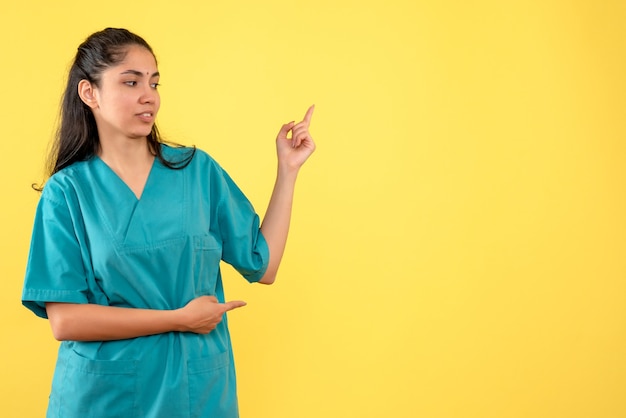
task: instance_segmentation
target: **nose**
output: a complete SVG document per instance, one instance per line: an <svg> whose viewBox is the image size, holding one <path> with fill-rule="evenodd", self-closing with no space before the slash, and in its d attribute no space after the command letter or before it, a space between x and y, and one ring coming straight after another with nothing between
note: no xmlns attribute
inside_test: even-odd
<svg viewBox="0 0 626 418"><path fill-rule="evenodd" d="M151 83L146 83L143 88L142 93L139 99L141 103L150 103L155 104L159 97L159 95L158 91L154 88L152 87Z"/></svg>

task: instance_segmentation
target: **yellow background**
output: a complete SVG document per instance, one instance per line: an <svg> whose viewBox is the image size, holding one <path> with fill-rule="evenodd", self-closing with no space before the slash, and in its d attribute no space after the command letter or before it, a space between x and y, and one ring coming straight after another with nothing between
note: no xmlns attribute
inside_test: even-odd
<svg viewBox="0 0 626 418"><path fill-rule="evenodd" d="M626 4L622 1L317 1L301 2L276 0L225 2L151 0L91 2L5 1L0 11L0 177L2 181L0 314L2 318L0 416L39 417L44 415L57 347L47 324L20 306L20 295L37 195L29 185L41 179L44 154L54 126L66 70L78 44L90 33L108 26L124 26L144 36L157 52L162 75L160 127L168 139L206 149L229 171L262 214L276 173L273 138L283 122L301 118L309 103L317 104L312 130L319 148L300 175L289 245L276 286L249 286L227 266L225 274L227 297L246 300L250 305L230 314L238 373L241 410L243 418L376 417L568 417L626 417L626 79Z"/></svg>

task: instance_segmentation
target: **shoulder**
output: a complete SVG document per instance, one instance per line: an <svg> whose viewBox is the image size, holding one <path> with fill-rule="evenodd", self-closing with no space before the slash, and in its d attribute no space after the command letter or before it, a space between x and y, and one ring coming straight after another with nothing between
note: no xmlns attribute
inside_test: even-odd
<svg viewBox="0 0 626 418"><path fill-rule="evenodd" d="M74 194L90 170L92 159L78 162L64 168L51 176L45 183L42 193L41 198L60 203L67 201L69 196Z"/></svg>

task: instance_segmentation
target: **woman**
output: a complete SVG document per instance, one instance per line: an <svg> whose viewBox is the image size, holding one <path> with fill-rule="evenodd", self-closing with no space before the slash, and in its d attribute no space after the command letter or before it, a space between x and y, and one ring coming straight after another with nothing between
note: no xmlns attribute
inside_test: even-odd
<svg viewBox="0 0 626 418"><path fill-rule="evenodd" d="M140 37L124 29L109 28L91 35L80 46L70 71L62 106L61 122L51 157L51 176L44 186L36 214L23 293L23 304L40 317L48 318L55 338L61 341L48 408L48 417L238 417L233 356L225 312L246 305L240 301L225 302L219 268L220 259L233 265L248 281L270 284L274 281L286 243L296 178L300 168L316 147L308 131L314 107L309 108L302 122L283 124L277 138L278 167L276 183L262 225L250 203L226 173L210 156L200 150L168 146L161 142L155 123L160 104L158 91L159 74L155 57L149 45Z"/></svg>

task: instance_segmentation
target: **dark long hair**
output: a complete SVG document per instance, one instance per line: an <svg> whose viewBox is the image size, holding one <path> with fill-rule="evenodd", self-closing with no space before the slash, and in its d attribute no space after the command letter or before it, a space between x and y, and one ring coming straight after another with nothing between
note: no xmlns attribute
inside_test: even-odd
<svg viewBox="0 0 626 418"><path fill-rule="evenodd" d="M50 176L75 162L87 160L97 153L100 145L96 122L91 110L80 98L78 94L78 85L81 80L87 80L99 88L101 80L101 75L104 70L121 62L125 57L129 46L137 45L145 48L154 55L152 48L143 38L125 29L115 28L107 28L89 36L78 48L76 55L69 71L67 85L62 99L60 115L60 122L47 160L47 175ZM150 149L157 158L166 166L172 169L180 169L188 165L195 153L194 146L183 160L174 162L164 158L159 144L164 143L155 124L147 138ZM33 185L34 189L41 190L39 186Z"/></svg>

